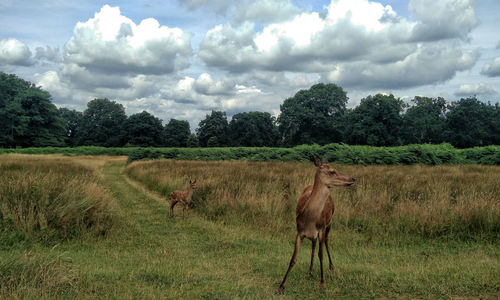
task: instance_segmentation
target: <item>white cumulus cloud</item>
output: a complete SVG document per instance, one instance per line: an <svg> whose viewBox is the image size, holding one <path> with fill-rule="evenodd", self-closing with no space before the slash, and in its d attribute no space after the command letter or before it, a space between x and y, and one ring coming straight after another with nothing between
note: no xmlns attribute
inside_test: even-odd
<svg viewBox="0 0 500 300"><path fill-rule="evenodd" d="M321 74L322 78L336 81L349 87L376 88L402 88L443 82L454 77L458 71L470 69L477 61L478 53L474 50L464 50L460 45L477 23L471 1L463 0L439 1L433 4L426 0L412 1L410 7L415 16L415 20L409 20L397 15L391 6L365 0L338 0L331 2L326 15L322 16L318 12L302 13L287 21L265 25L259 31L253 22L245 22L241 24L226 23L215 27L208 31L200 45L199 56L208 66L235 73L246 73L250 71L281 72L297 72ZM450 10L454 14L446 14ZM435 28L431 33L429 28Z"/></svg>
<svg viewBox="0 0 500 300"><path fill-rule="evenodd" d="M34 64L31 60L32 54L28 46L24 43L16 39L12 38L6 39L0 39L0 65L7 65L28 66Z"/></svg>
<svg viewBox="0 0 500 300"><path fill-rule="evenodd" d="M103 73L154 74L162 74L171 73L187 67L192 53L190 42L191 36L178 28L170 28L159 24L157 20L151 18L143 20L138 24L121 14L119 7L111 7L105 4L99 12L95 13L94 17L85 22L80 22L75 26L73 35L64 48L64 63L73 63L90 70Z"/></svg>
<svg viewBox="0 0 500 300"><path fill-rule="evenodd" d="M464 84L460 85L459 89L455 92L455 95L462 97L477 96L475 95L482 96L489 96L497 94L497 91L485 84L480 83L478 84Z"/></svg>
<svg viewBox="0 0 500 300"><path fill-rule="evenodd" d="M485 64L482 69L481 74L491 77L495 77L500 76L500 57L497 57L493 62Z"/></svg>

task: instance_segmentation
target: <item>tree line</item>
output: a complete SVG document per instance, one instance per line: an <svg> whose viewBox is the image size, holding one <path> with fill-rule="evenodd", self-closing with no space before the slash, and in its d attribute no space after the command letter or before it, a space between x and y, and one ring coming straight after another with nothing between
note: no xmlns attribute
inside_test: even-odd
<svg viewBox="0 0 500 300"><path fill-rule="evenodd" d="M306 90L301 90L292 97L285 99L280 108L281 113L277 118L266 112L246 112L233 115L229 122L224 111L212 111L198 124L195 133L191 133L188 121L172 119L164 126L161 120L146 111L127 116L123 105L108 99L95 99L89 102L86 109L82 112L62 107L58 109L51 101L51 95L39 87L14 75L0 72L0 147L91 146L120 147L126 146L161 147L207 147L244 146L248 147L275 146L291 147L295 145L341 143L356 145L391 146L428 143L435 144L446 142L460 148L491 145L500 145L500 108L498 102L494 105L480 101L475 97L463 98L455 102L448 102L443 98L415 97L410 105L393 95L379 94L367 96L355 108L346 108L348 97L342 88L334 84L317 84Z"/></svg>

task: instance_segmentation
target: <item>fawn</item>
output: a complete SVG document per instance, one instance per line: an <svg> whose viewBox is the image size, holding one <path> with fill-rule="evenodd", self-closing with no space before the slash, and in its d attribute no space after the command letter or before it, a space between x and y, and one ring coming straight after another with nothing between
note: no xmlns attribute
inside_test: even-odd
<svg viewBox="0 0 500 300"><path fill-rule="evenodd" d="M193 181L189 180L189 187L187 191L176 190L174 191L170 194L170 202L171 200L170 209L170 217L173 217L174 210L174 206L180 201L183 205L183 218L186 210L187 210L189 215L189 204L191 200L193 192L193 191L196 187L196 179Z"/></svg>

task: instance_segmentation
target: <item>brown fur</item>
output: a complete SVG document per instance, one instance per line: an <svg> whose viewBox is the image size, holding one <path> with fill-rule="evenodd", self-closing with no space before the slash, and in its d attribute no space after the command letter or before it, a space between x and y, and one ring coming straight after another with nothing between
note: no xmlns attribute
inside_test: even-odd
<svg viewBox="0 0 500 300"><path fill-rule="evenodd" d="M171 193L170 196L170 202L171 200L170 209L170 217L174 217L174 208L177 203L180 202L183 204L183 218L186 210L187 211L189 215L189 204L192 197L193 191L196 187L196 179L193 181L190 180L189 185L189 187L187 191L176 190Z"/></svg>
<svg viewBox="0 0 500 300"><path fill-rule="evenodd" d="M312 275L315 248L317 239L319 239L319 255L321 274L321 286L324 287L323 262L323 245L325 245L329 261L329 269L333 269L328 243L328 237L331 227L332 218L334 211L334 203L328 189L334 186L350 186L357 180L347 175L342 174L330 166L325 161L321 162L317 158L314 163L317 167L314 183L305 188L297 203L296 214L297 233L294 252L291 259L288 269L278 290L279 295L283 292L288 275L296 261L296 257L300 248L303 239L308 237L312 242L312 249L310 266L309 271Z"/></svg>

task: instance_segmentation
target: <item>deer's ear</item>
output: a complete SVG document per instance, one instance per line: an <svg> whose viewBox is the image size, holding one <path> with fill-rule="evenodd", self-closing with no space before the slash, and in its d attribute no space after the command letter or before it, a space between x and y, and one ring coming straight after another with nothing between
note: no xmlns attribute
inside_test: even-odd
<svg viewBox="0 0 500 300"><path fill-rule="evenodd" d="M323 164L327 164L328 163L328 159L326 155L322 158L321 163Z"/></svg>
<svg viewBox="0 0 500 300"><path fill-rule="evenodd" d="M314 163L316 167L320 167L322 164L322 163L319 158L316 157L314 161Z"/></svg>
<svg viewBox="0 0 500 300"><path fill-rule="evenodd" d="M192 181L193 184L196 183L196 179L194 179L193 183Z"/></svg>

